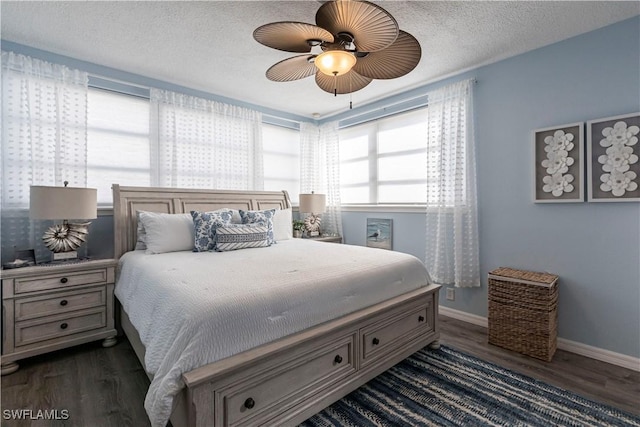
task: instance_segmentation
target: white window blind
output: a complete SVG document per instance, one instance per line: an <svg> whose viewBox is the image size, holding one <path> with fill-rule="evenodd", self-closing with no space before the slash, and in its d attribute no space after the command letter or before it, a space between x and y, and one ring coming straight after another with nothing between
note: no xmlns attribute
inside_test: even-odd
<svg viewBox="0 0 640 427"><path fill-rule="evenodd" d="M341 198L343 202L347 204L354 203L368 203L372 200L375 200L375 185L371 185L370 180L370 169L375 170L375 164L372 165L369 157L370 145L370 140L375 138L375 126L363 125L341 131L339 144L340 152L340 162Z"/></svg>
<svg viewBox="0 0 640 427"><path fill-rule="evenodd" d="M343 203L350 204L426 204L427 125L425 108L397 115L340 131L341 191Z"/></svg>
<svg viewBox="0 0 640 427"><path fill-rule="evenodd" d="M98 188L98 204L104 206L112 206L112 194L111 185L115 183L134 186L150 186L149 100L142 98L99 89L90 88L88 98L88 127L87 131L88 145L88 187Z"/></svg>
<svg viewBox="0 0 640 427"><path fill-rule="evenodd" d="M298 130L290 129L272 125L262 124L263 138L264 170L264 190L273 191L287 190L293 204L298 204L300 189L300 135Z"/></svg>

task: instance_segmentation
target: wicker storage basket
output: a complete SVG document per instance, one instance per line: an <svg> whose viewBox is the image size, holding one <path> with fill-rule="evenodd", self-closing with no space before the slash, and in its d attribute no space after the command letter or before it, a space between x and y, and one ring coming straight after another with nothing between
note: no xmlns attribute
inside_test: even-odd
<svg viewBox="0 0 640 427"><path fill-rule="evenodd" d="M501 267L490 272L488 278L489 343L540 359L550 361L555 353L557 342L557 326L558 276L551 274L525 271Z"/></svg>

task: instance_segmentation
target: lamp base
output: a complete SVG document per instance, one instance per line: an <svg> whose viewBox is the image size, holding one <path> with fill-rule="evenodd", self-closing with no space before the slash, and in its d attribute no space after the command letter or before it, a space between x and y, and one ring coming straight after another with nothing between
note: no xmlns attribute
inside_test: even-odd
<svg viewBox="0 0 640 427"><path fill-rule="evenodd" d="M73 252L85 242L88 234L88 227L92 222L80 223L69 223L65 220L62 224L57 224L49 228L44 234L42 238L43 242L48 249L54 252L54 260L55 258L55 254Z"/></svg>
<svg viewBox="0 0 640 427"><path fill-rule="evenodd" d="M61 252L53 253L53 261L61 261L74 260L78 259L78 255L77 251L69 251L67 252Z"/></svg>
<svg viewBox="0 0 640 427"><path fill-rule="evenodd" d="M320 235L320 228L321 220L320 216L312 213L306 217L304 221L307 237L316 237Z"/></svg>

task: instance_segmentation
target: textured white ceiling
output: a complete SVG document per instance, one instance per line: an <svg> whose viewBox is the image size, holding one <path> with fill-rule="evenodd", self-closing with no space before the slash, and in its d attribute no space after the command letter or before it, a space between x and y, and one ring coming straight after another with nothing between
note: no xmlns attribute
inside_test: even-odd
<svg viewBox="0 0 640 427"><path fill-rule="evenodd" d="M274 63L294 55L268 48L251 38L254 28L269 22L289 20L315 23L315 14L322 1L114 1L92 2L72 1L28 2L3 0L0 4L2 24L1 33L2 39L196 89L311 118L315 112L324 117L346 110L350 95L334 96L318 89L312 77L294 82L279 83L268 81L264 72ZM414 35L421 44L423 53L420 64L409 75L393 80L375 80L368 86L352 95L356 106L410 89L461 71L509 57L623 20L640 14L640 2L582 1L390 1L376 1L394 16L402 29Z"/></svg>

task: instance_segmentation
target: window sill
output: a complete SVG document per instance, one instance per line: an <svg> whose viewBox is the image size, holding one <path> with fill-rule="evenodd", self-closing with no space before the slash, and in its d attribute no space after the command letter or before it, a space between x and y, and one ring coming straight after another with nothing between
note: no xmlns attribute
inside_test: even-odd
<svg viewBox="0 0 640 427"><path fill-rule="evenodd" d="M404 205L400 204L394 205L376 205L372 204L354 205L346 205L342 204L341 207L341 212L381 212L404 213L426 213L427 208L426 205Z"/></svg>

